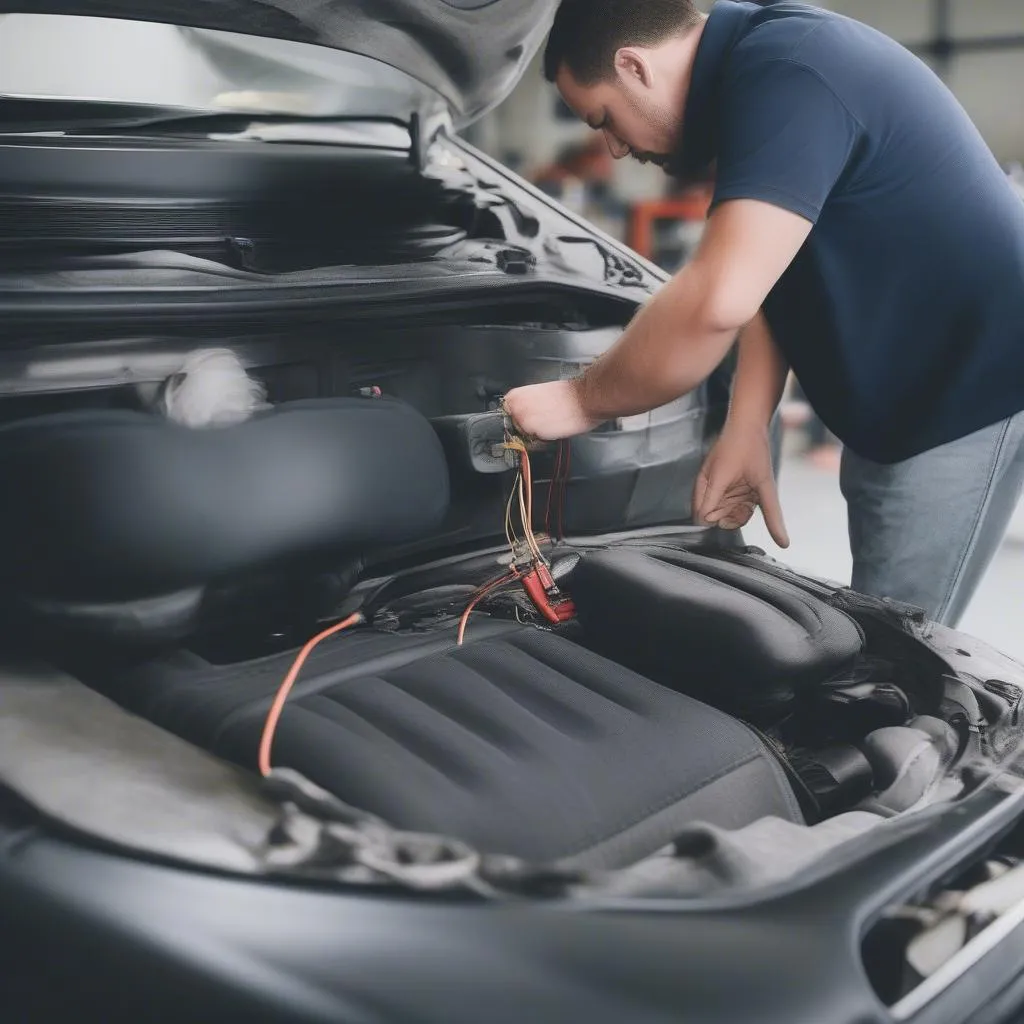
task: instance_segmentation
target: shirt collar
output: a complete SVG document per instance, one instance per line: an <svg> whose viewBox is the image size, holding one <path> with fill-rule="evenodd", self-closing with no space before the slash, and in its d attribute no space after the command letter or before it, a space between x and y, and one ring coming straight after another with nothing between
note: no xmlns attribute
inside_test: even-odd
<svg viewBox="0 0 1024 1024"><path fill-rule="evenodd" d="M669 168L670 173L685 178L692 178L702 173L715 159L717 147L717 99L723 68L730 53L743 34L752 15L761 9L757 3L719 0L709 14L696 52L685 109L682 138L679 152Z"/></svg>

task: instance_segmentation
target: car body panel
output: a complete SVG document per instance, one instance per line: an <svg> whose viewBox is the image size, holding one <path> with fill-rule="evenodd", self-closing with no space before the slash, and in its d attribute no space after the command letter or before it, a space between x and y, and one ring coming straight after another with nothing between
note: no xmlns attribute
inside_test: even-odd
<svg viewBox="0 0 1024 1024"><path fill-rule="evenodd" d="M213 1021L231 1019L348 1024L459 1024L569 1021L699 1024L889 1024L893 1017L873 993L859 960L862 928L891 900L952 869L968 852L993 841L1021 815L1021 796L1006 801L988 789L963 803L955 814L930 814L898 828L887 847L801 879L801 885L717 905L666 900L586 906L565 902L485 904L459 899L332 891L325 888L230 878L126 858L39 833L0 832L0 900L5 922L19 934L19 959L58 986L47 993L23 981L26 1006L74 1007L77 1020L105 1020L115 1005L118 1019ZM1021 973L1018 952L1024 929L1020 928L916 1018L924 1024L965 1024Z"/></svg>
<svg viewBox="0 0 1024 1024"><path fill-rule="evenodd" d="M0 64L0 93L94 96L97 82L120 91L126 81L142 96L178 90L181 105L207 105L213 98L221 110L241 101L240 109L268 109L318 116L338 113L342 88L355 84L363 90L370 73L367 61L354 62L333 50L359 55L404 72L404 81L420 83L420 99L441 97L459 124L481 116L509 94L542 42L556 7L555 0L336 0L317 3L301 0L196 0L181 2L114 0L43 0L30 4L0 1L0 37L6 38L6 60ZM55 47L68 50L62 61L40 61L39 56ZM409 101L397 89L387 100L393 114ZM382 107L383 96L369 104Z"/></svg>

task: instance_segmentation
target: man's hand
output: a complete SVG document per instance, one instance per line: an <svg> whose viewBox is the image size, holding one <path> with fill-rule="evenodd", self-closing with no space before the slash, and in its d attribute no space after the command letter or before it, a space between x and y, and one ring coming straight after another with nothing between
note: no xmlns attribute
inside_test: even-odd
<svg viewBox="0 0 1024 1024"><path fill-rule="evenodd" d="M517 388L505 395L504 408L516 427L524 436L545 441L560 440L588 432L601 423L584 412L581 391L576 381L557 381Z"/></svg>
<svg viewBox="0 0 1024 1024"><path fill-rule="evenodd" d="M693 505L695 522L715 525L728 530L737 530L748 524L757 506L761 507L766 524L773 539L780 547L787 548L790 543L783 516L773 472L769 434L766 429L750 425L727 423L723 433L707 458L696 483Z"/></svg>

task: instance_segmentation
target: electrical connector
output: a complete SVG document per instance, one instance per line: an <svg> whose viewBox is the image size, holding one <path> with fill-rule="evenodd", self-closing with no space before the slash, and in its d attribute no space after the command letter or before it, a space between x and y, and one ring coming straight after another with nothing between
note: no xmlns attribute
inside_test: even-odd
<svg viewBox="0 0 1024 1024"><path fill-rule="evenodd" d="M571 600L563 597L561 593L551 580L550 574L545 566L539 564L531 571L523 575L521 581L525 591L540 614L551 623L556 625L573 619L576 613L575 606ZM545 577L551 583L545 587Z"/></svg>

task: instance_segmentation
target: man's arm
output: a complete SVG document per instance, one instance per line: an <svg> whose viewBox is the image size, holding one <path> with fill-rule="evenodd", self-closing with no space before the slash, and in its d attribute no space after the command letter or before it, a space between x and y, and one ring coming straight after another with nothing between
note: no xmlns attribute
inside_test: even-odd
<svg viewBox="0 0 1024 1024"><path fill-rule="evenodd" d="M649 301L617 343L577 381L580 404L585 417L596 422L645 412L663 405L694 389L712 373L728 352L737 332L754 319L768 294L802 247L813 226L804 217L754 199L725 202L712 213L700 247L693 260ZM749 379L762 370L775 376L775 366L767 360L765 345L746 359L751 366ZM744 397L751 386L744 384Z"/></svg>
<svg viewBox="0 0 1024 1024"><path fill-rule="evenodd" d="M758 200L732 200L721 204L712 214L696 256L646 304L616 344L576 380L552 382L515 389L506 396L505 409L522 433L543 440L555 440L585 433L606 420L645 413L673 401L701 384L725 357L738 331L755 317L770 291L801 249L812 228L811 222L798 214Z"/></svg>
<svg viewBox="0 0 1024 1024"><path fill-rule="evenodd" d="M788 364L775 342L763 312L759 312L743 331L740 338L738 360L729 412L729 423L766 431L782 399L789 370Z"/></svg>
<svg viewBox="0 0 1024 1024"><path fill-rule="evenodd" d="M772 538L782 547L788 547L789 540L775 482L770 440L770 422L784 391L788 367L772 336L763 311L743 330L739 345L739 357L728 418L723 432L703 465L694 488L693 505L694 521L734 529L744 527L760 505Z"/></svg>
<svg viewBox="0 0 1024 1024"><path fill-rule="evenodd" d="M733 200L721 204L711 215L700 248L693 259L647 303L616 344L577 379L516 388L506 396L505 409L523 433L542 440L556 440L587 432L606 420L643 413L665 405L694 389L712 373L726 355L738 331L755 317L768 294L805 243L813 224L802 216L758 200Z"/></svg>

